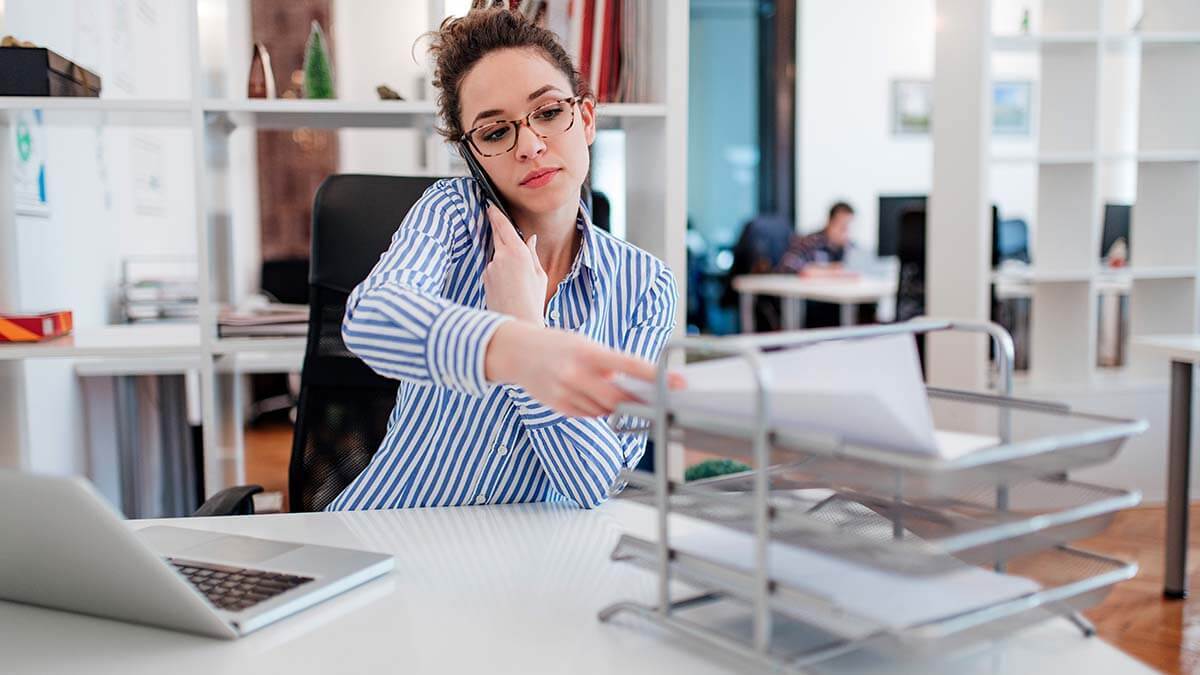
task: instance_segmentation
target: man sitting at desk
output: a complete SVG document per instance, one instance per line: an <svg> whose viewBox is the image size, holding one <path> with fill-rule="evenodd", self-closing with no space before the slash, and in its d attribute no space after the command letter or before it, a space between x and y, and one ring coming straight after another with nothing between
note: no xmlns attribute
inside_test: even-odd
<svg viewBox="0 0 1200 675"><path fill-rule="evenodd" d="M778 273L794 273L804 278L853 280L859 277L858 273L843 267L847 254L856 249L850 239L850 227L854 217L854 210L847 202L837 202L831 207L826 225L822 230L803 236L793 233L787 251L782 257L776 269ZM804 327L811 328L836 326L840 324L839 306L823 302L806 301ZM859 307L860 321L874 322L874 306Z"/></svg>
<svg viewBox="0 0 1200 675"><path fill-rule="evenodd" d="M854 209L847 202L837 202L831 208L826 225L822 230L805 236L793 235L788 250L781 259L777 269L780 273L797 273L805 277L854 277L853 273L843 269L842 264L847 252L853 245L849 238L850 226L854 217Z"/></svg>

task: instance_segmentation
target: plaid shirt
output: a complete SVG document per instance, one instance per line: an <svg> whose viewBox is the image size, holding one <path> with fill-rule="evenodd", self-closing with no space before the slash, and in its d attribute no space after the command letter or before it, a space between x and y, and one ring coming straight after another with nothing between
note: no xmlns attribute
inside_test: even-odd
<svg viewBox="0 0 1200 675"><path fill-rule="evenodd" d="M797 273L810 263L826 264L842 262L848 247L833 247L823 230L804 236L796 234L792 235L788 249L782 257L777 267L777 271L781 273Z"/></svg>

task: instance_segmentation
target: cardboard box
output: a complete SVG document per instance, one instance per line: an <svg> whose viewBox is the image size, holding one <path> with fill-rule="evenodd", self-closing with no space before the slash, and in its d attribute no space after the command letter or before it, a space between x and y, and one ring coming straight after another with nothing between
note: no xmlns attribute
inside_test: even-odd
<svg viewBox="0 0 1200 675"><path fill-rule="evenodd" d="M70 333L73 327L72 320L72 313L68 311L57 311L37 314L8 314L0 313L0 343L9 342L33 342L45 340L61 336Z"/></svg>

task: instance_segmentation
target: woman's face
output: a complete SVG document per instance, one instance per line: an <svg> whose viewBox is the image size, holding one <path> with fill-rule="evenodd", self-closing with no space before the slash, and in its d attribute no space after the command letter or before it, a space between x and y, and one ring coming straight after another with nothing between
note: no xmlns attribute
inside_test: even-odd
<svg viewBox="0 0 1200 675"><path fill-rule="evenodd" d="M585 99L573 108L574 122L566 132L544 139L535 134L525 125L520 126L515 147L509 152L489 157L477 157L507 203L517 212L548 213L578 202L580 190L589 169L588 147L595 139L594 103ZM501 120L523 120L531 110L548 103L574 96L568 78L537 49L505 49L488 53L469 71L460 84L461 127L468 131L485 124Z"/></svg>

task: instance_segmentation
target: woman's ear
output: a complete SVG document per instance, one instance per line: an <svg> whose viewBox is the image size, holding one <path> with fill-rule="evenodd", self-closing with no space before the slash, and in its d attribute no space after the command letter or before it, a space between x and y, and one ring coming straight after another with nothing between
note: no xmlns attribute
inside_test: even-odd
<svg viewBox="0 0 1200 675"><path fill-rule="evenodd" d="M593 144L596 136L596 118L595 101L589 96L582 99L579 104L580 112L584 127L585 138L586 142L589 146Z"/></svg>

